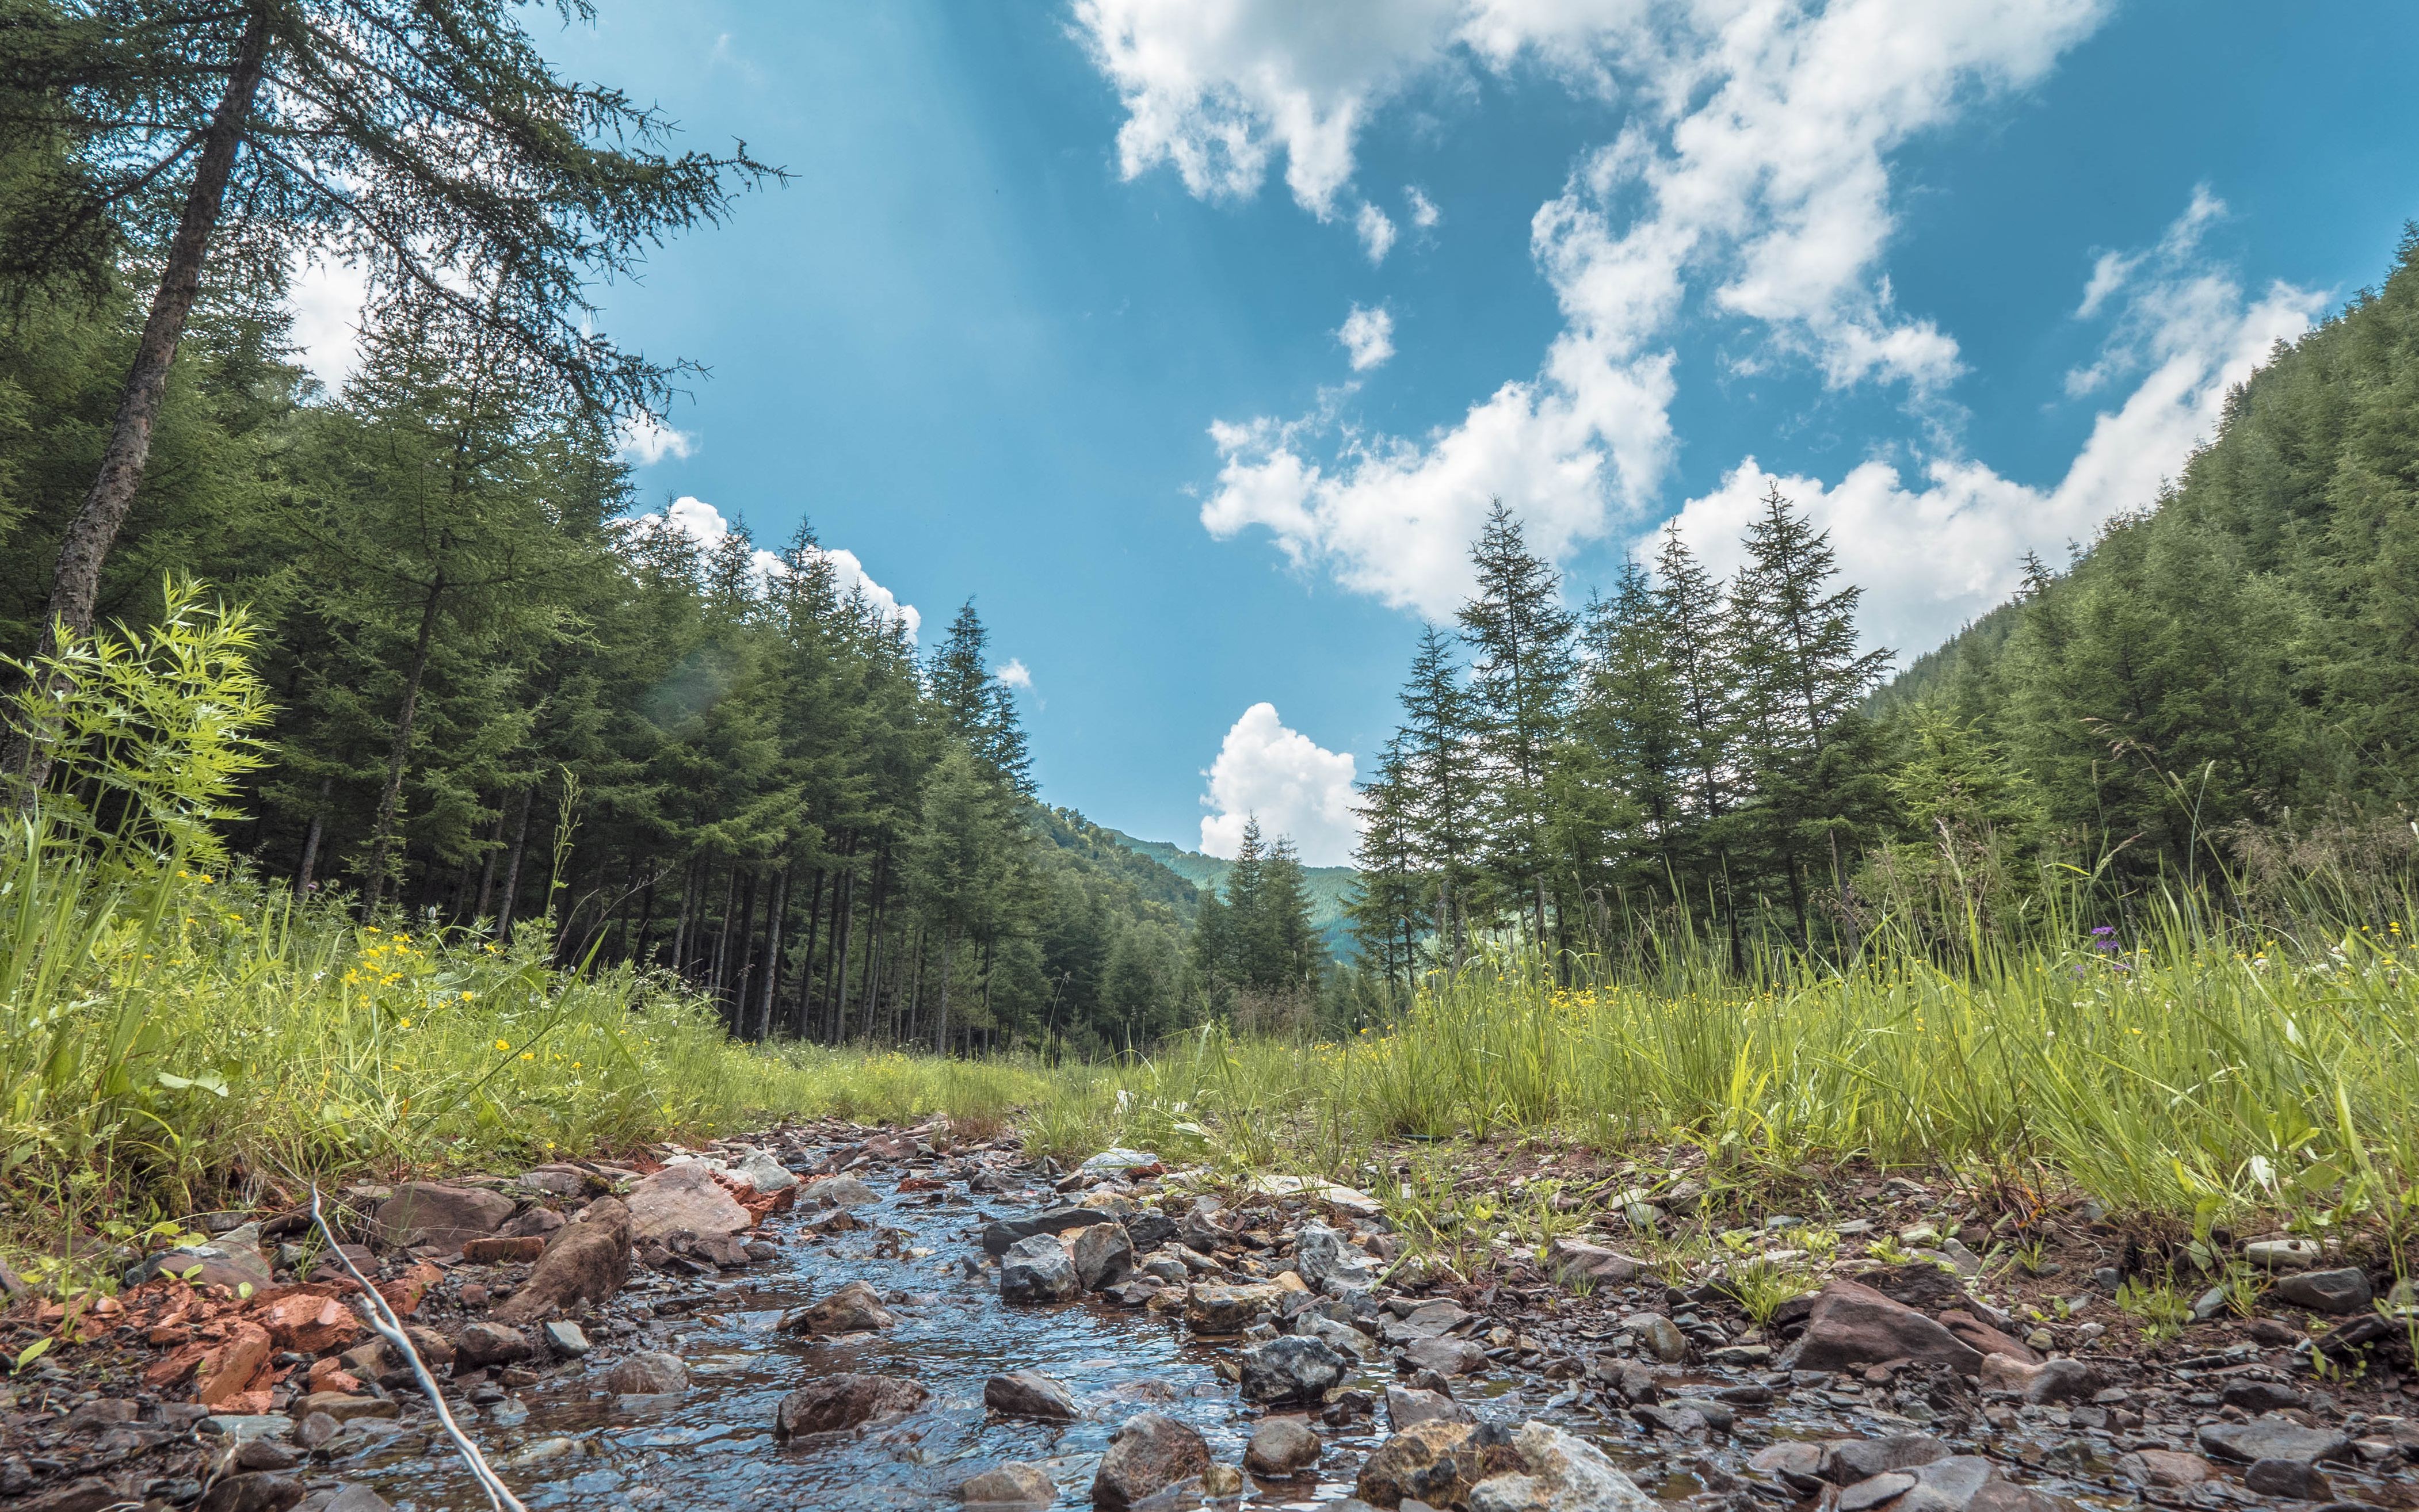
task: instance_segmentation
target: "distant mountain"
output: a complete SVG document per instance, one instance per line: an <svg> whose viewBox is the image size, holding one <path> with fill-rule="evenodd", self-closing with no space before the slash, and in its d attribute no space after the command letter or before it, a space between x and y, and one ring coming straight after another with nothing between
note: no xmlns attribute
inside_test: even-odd
<svg viewBox="0 0 2419 1512"><path fill-rule="evenodd" d="M1097 825L1074 810L1036 805L1037 824L1043 835L1079 868L1113 877L1140 899L1167 905L1189 927L1197 908L1196 879L1179 868L1172 867L1122 833Z"/></svg>
<svg viewBox="0 0 2419 1512"><path fill-rule="evenodd" d="M1302 868L1312 910L1312 925L1320 932L1332 955L1340 960L1349 959L1353 949L1346 909L1359 874L1352 867L1306 867ZM1205 891L1222 887L1232 862L1177 847L1173 842L1142 840L1102 825L1100 833L1141 857L1180 876Z"/></svg>

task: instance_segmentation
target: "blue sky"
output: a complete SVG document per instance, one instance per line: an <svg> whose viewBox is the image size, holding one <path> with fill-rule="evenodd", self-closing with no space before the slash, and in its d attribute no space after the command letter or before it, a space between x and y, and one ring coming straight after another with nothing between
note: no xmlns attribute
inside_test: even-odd
<svg viewBox="0 0 2419 1512"><path fill-rule="evenodd" d="M1225 850L1249 810L1327 862L1349 850L1347 782L1386 735L1420 614L1448 615L1461 590L1461 552L1490 491L1515 504L1581 598L1669 518L1721 566L1748 501L1775 479L1832 529L1882 643L1917 653L2004 594L2027 548L2056 556L2111 512L2149 502L2257 355L2380 277L2419 196L2419 135L2405 103L2419 54L2406 7L2059 0L1402 0L1393 5L1096 0L1075 5L600 3L596 27L543 34L562 67L657 104L701 147L739 138L794 177L655 255L643 284L603 290L609 328L628 344L710 368L639 455L642 497L704 532L735 518L776 546L802 517L933 633L969 594L1019 673L1044 797L1140 835ZM305 285L298 329L324 371L341 363L341 287Z"/></svg>

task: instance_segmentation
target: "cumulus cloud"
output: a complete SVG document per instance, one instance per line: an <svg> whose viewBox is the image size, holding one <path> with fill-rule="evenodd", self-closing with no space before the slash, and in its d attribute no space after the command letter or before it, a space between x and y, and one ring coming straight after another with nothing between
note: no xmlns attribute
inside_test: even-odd
<svg viewBox="0 0 2419 1512"><path fill-rule="evenodd" d="M2250 374L2276 343L2302 335L2324 306L2323 295L2277 282L2254 299L2227 270L2198 260L2198 234L2224 208L2203 190L2156 246L2123 257L2123 277L2109 280L2105 256L2095 269L2085 308L2112 316L2089 388L2138 378L2123 403L2102 412L2062 478L2046 487L2017 483L1975 460L1950 457L1929 460L1912 482L1891 464L1871 459L1832 484L1803 476L1768 477L1749 456L1708 495L1687 501L1677 521L1691 548L1718 572L1736 569L1740 535L1767 486L1775 483L1831 532L1844 577L1867 588L1865 629L1876 642L1918 651L2005 599L2017 585L2027 549L2060 563L2068 541L2087 541L2112 515L2150 504L2218 424L2227 392Z"/></svg>
<svg viewBox="0 0 2419 1512"><path fill-rule="evenodd" d="M638 466L652 466L669 456L685 460L693 454L697 441L695 435L670 427L652 413L641 411L624 418L619 425L616 455Z"/></svg>
<svg viewBox="0 0 2419 1512"><path fill-rule="evenodd" d="M1610 532L1616 517L1655 501L1671 455L1672 329L1689 310L1758 323L1767 353L1809 362L1832 387L1890 381L1919 402L1961 371L1956 342L1929 320L1899 312L1880 262L1894 227L1888 154L1981 95L2029 85L2102 20L2104 0L1841 0L1819 8L1806 3L1653 5L1644 0L1483 0L1390 7L1364 37L1333 8L1091 0L1077 14L1126 107L1120 158L1130 177L1168 162L1203 196L1249 193L1281 149L1296 200L1325 218L1351 177L1353 136L1389 96L1424 72L1458 67L1506 70L1529 57L1579 88L1617 100L1625 123L1532 218L1531 251L1564 317L1535 375L1504 383L1454 424L1420 440L1371 435L1318 419L1219 421L1220 478L1201 517L1221 537L1258 525L1296 563L1319 564L1347 585L1435 616L1452 609L1469 586L1462 549L1492 493L1524 515L1536 544L1556 554Z"/></svg>
<svg viewBox="0 0 2419 1512"><path fill-rule="evenodd" d="M1239 851L1245 824L1256 817L1266 839L1289 838L1307 865L1348 865L1359 836L1359 819L1353 805L1355 759L1350 753L1325 750L1306 736L1285 726L1272 703L1262 702L1250 706L1227 732L1216 759L1206 773L1210 790L1201 801L1213 811L1200 821L1200 847L1204 854L1231 859Z"/></svg>
<svg viewBox="0 0 2419 1512"><path fill-rule="evenodd" d="M994 677L1004 687L1023 691L1029 691L1033 688L1034 681L1031 671L1019 658L1011 657L1008 663L994 670Z"/></svg>
<svg viewBox="0 0 2419 1512"><path fill-rule="evenodd" d="M1395 241L1398 233L1393 221L1375 205L1364 203L1357 211L1356 229L1369 261L1374 265L1380 264Z"/></svg>
<svg viewBox="0 0 2419 1512"><path fill-rule="evenodd" d="M893 592L871 578L857 555L845 548L817 548L818 556L831 566L836 586L843 595L854 592L880 617L903 625L910 640L919 638L921 615L914 605L901 603ZM645 514L631 521L638 530L673 529L687 536L705 551L718 548L730 535L732 527L717 508L692 495L676 498L664 514ZM758 547L751 553L756 575L767 581L791 570L780 555Z"/></svg>
<svg viewBox="0 0 2419 1512"><path fill-rule="evenodd" d="M1393 321L1391 314L1385 307L1366 308L1355 304L1335 334L1348 352L1352 369L1357 372L1370 370L1386 363L1395 353L1392 340Z"/></svg>
<svg viewBox="0 0 2419 1512"><path fill-rule="evenodd" d="M1404 194L1410 208L1410 218L1414 227L1423 231L1433 230L1441 221L1441 210L1420 187L1413 185L1405 187Z"/></svg>

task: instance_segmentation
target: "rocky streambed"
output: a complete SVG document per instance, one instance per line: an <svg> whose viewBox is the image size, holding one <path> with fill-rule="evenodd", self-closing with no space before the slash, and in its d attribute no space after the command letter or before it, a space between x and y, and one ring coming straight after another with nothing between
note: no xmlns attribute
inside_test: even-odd
<svg viewBox="0 0 2419 1512"><path fill-rule="evenodd" d="M2077 1506L2418 1506L2419 1421L2401 1415L2408 1345L2367 1304L2380 1278L2281 1240L2257 1257L2285 1276L2256 1318L2211 1314L2157 1350L2137 1350L2087 1250L1986 1281L1953 1231L1902 1263L1833 1264L1822 1289L1749 1318L1744 1271L1784 1262L1808 1226L1776 1214L1762 1239L1733 1230L1726 1264L1650 1268L1613 1245L1558 1240L1545 1263L1487 1242L1471 1274L1406 1257L1374 1202L1354 1190L1288 1178L1221 1186L1117 1150L1071 1174L1025 1162L1012 1143L817 1124L703 1150L347 1194L348 1254L408 1323L458 1419L531 1507L1320 1506L1358 1502L1408 1511L1679 1507L2007 1512ZM135 1504L235 1512L486 1506L401 1361L360 1325L352 1286L288 1213L237 1215L210 1246L135 1260L110 1308L71 1320L20 1304L8 1353L42 1331L76 1340L28 1363L0 1408L0 1504L61 1512ZM1927 1238L1903 1221L1945 1207L1916 1182L1873 1191L1874 1227Z"/></svg>

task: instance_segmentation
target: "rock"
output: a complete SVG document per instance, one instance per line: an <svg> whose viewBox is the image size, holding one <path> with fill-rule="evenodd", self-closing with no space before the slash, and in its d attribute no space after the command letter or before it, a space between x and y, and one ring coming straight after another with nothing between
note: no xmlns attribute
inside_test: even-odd
<svg viewBox="0 0 2419 1512"><path fill-rule="evenodd" d="M2028 1363L2038 1362L2039 1357L2029 1347L1963 1309L1949 1309L1938 1314L1936 1320L1954 1336L1982 1355L2002 1354Z"/></svg>
<svg viewBox="0 0 2419 1512"><path fill-rule="evenodd" d="M1842 1487L1886 1473L1910 1471L1949 1458L1949 1448L1938 1439L1923 1434L1900 1434L1873 1440L1841 1440L1826 1444L1817 1473L1822 1478Z"/></svg>
<svg viewBox="0 0 2419 1512"><path fill-rule="evenodd" d="M1855 1282L1833 1278L1816 1297L1804 1334L1777 1362L1785 1369L1835 1370L1897 1361L1948 1365L1965 1376L1978 1374L1983 1356L1929 1318Z"/></svg>
<svg viewBox="0 0 2419 1512"><path fill-rule="evenodd" d="M288 1412L305 1417L315 1413L324 1413L339 1425L362 1419L392 1419L399 1416L399 1406L394 1400L330 1391L310 1393L295 1399Z"/></svg>
<svg viewBox="0 0 2419 1512"><path fill-rule="evenodd" d="M1223 1498L1239 1496L1243 1489L1243 1477L1240 1469L1231 1465L1214 1463L1203 1472L1198 1482L1203 1497Z"/></svg>
<svg viewBox="0 0 2419 1512"><path fill-rule="evenodd" d="M124 1504L130 1500L107 1480L98 1476L86 1476L12 1503L13 1512L100 1512L104 1508Z"/></svg>
<svg viewBox="0 0 2419 1512"><path fill-rule="evenodd" d="M204 1355L194 1373L195 1400L213 1408L225 1408L253 1388L253 1382L269 1364L274 1346L267 1330L254 1323L239 1319L229 1325L226 1341Z"/></svg>
<svg viewBox="0 0 2419 1512"><path fill-rule="evenodd" d="M772 1194L787 1190L799 1184L799 1178L762 1149L743 1146L729 1165L727 1173L734 1179L745 1182L759 1194Z"/></svg>
<svg viewBox="0 0 2419 1512"><path fill-rule="evenodd" d="M1686 1359L1688 1348L1687 1339L1670 1319L1658 1314L1647 1313L1631 1319L1630 1324L1643 1346L1664 1364L1678 1364Z"/></svg>
<svg viewBox="0 0 2419 1512"><path fill-rule="evenodd" d="M1127 1229L1120 1224L1113 1222L1093 1225L1076 1231L1070 1257L1079 1282L1086 1290L1099 1291L1132 1274L1135 1256Z"/></svg>
<svg viewBox="0 0 2419 1512"><path fill-rule="evenodd" d="M2274 1270L2299 1270L2317 1265L2323 1257L2321 1246L2313 1240L2288 1239L2249 1242L2244 1247L2245 1258L2250 1264Z"/></svg>
<svg viewBox="0 0 2419 1512"><path fill-rule="evenodd" d="M775 1427L776 1438L844 1431L869 1423L895 1421L925 1402L929 1394L919 1385L904 1379L881 1375L841 1374L818 1379L782 1397L777 1407Z"/></svg>
<svg viewBox="0 0 2419 1512"><path fill-rule="evenodd" d="M187 1279L196 1286L217 1286L239 1291L246 1286L258 1292L273 1283L273 1269L257 1249L209 1244L188 1246L151 1256L124 1273L123 1283L131 1288L162 1273Z"/></svg>
<svg viewBox="0 0 2419 1512"><path fill-rule="evenodd" d="M620 1361L604 1376L603 1386L605 1390L620 1395L666 1395L684 1392L689 1383L686 1364L677 1355L663 1351L644 1351Z"/></svg>
<svg viewBox="0 0 2419 1512"><path fill-rule="evenodd" d="M1321 1441L1302 1417L1284 1416L1268 1419L1254 1433L1245 1450L1244 1466L1253 1474L1273 1478L1290 1478L1317 1462L1322 1451Z"/></svg>
<svg viewBox="0 0 2419 1512"><path fill-rule="evenodd" d="M470 1240L461 1244L464 1261L476 1264L516 1264L532 1263L544 1254L547 1242L541 1237L513 1237L493 1236Z"/></svg>
<svg viewBox="0 0 2419 1512"><path fill-rule="evenodd" d="M1126 1512L1144 1499L1179 1483L1205 1473L1211 1467L1208 1446L1201 1434L1189 1426L1158 1412L1145 1412L1128 1421L1117 1431L1098 1466L1090 1493L1094 1506L1109 1512Z"/></svg>
<svg viewBox="0 0 2419 1512"><path fill-rule="evenodd" d="M1053 1421L1074 1421L1082 1416L1081 1408L1067 1386L1040 1371L1025 1370L992 1376L984 1385L984 1402L987 1409L1004 1415Z"/></svg>
<svg viewBox="0 0 2419 1512"><path fill-rule="evenodd" d="M1235 1286L1198 1285L1191 1288L1184 1313L1188 1324L1194 1333L1212 1335L1237 1334L1277 1312L1288 1292L1272 1283Z"/></svg>
<svg viewBox="0 0 2419 1512"><path fill-rule="evenodd" d="M626 1284L630 1266L632 1222L629 1211L618 1198L599 1198L551 1235L529 1277L490 1315L495 1320L510 1323L531 1321L550 1311L567 1310L581 1303L602 1303Z"/></svg>
<svg viewBox="0 0 2419 1512"><path fill-rule="evenodd" d="M570 1358L586 1354L592 1347L582 1329L576 1323L566 1320L552 1320L543 1325L542 1335L549 1350L558 1357Z"/></svg>
<svg viewBox="0 0 2419 1512"><path fill-rule="evenodd" d="M533 1205L518 1213L498 1230L496 1238L529 1238L547 1239L562 1227L566 1220L562 1213L547 1207Z"/></svg>
<svg viewBox="0 0 2419 1512"><path fill-rule="evenodd" d="M2197 1485L2208 1479L2213 1472L2210 1462L2197 1455L2153 1448L2142 1448L2120 1456L2114 1463L2119 1475L2138 1485L2167 1488L2179 1488Z"/></svg>
<svg viewBox="0 0 2419 1512"><path fill-rule="evenodd" d="M2297 1459L2268 1458L2256 1461L2245 1471L2244 1481L2248 1489L2263 1495L2301 1501L2323 1501L2332 1498L2332 1489L2326 1476L2310 1462Z"/></svg>
<svg viewBox="0 0 2419 1512"><path fill-rule="evenodd" d="M1296 1320L1296 1332L1320 1340L1351 1359L1364 1362L1375 1358L1379 1351L1378 1342L1367 1334L1355 1327L1315 1313L1304 1315Z"/></svg>
<svg viewBox="0 0 2419 1512"><path fill-rule="evenodd" d="M2306 1400L2303 1394L2283 1383L2260 1381L2237 1381L2226 1386L2220 1396L2222 1405L2241 1408L2253 1414L2303 1407Z"/></svg>
<svg viewBox="0 0 2419 1512"><path fill-rule="evenodd" d="M285 1512L307 1495L307 1489L299 1477L282 1473L238 1473L217 1480L199 1501L200 1512Z"/></svg>
<svg viewBox="0 0 2419 1512"><path fill-rule="evenodd" d="M734 1234L752 1226L750 1214L716 1180L707 1165L695 1162L670 1166L634 1184L626 1200L631 1240L642 1243L684 1231L700 1236Z"/></svg>
<svg viewBox="0 0 2419 1512"><path fill-rule="evenodd" d="M1080 1284L1073 1262L1062 1242L1053 1234L1037 1234L1015 1242L1002 1257L1000 1293L1004 1301L1045 1303L1064 1302L1077 1295Z"/></svg>
<svg viewBox="0 0 2419 1512"><path fill-rule="evenodd" d="M863 1181L853 1176L842 1175L823 1179L809 1183L800 1195L801 1203L809 1207L834 1207L848 1208L871 1204L880 1201L878 1195Z"/></svg>
<svg viewBox="0 0 2419 1512"><path fill-rule="evenodd" d="M379 1240L392 1246L429 1244L456 1249L470 1240L491 1235L514 1215L517 1203L502 1194L480 1188L437 1183L410 1182L402 1184L376 1211L375 1220Z"/></svg>
<svg viewBox="0 0 2419 1512"><path fill-rule="evenodd" d="M986 1226L982 1234L985 1250L994 1257L1003 1256L1015 1242L1038 1234L1055 1234L1065 1229L1091 1226L1101 1221L1098 1211L1072 1206L1058 1206L1036 1214L995 1221Z"/></svg>
<svg viewBox="0 0 2419 1512"><path fill-rule="evenodd" d="M276 1298L259 1313L260 1319L279 1349L316 1356L354 1345L369 1332L355 1313L337 1299L300 1292Z"/></svg>
<svg viewBox="0 0 2419 1512"><path fill-rule="evenodd" d="M1177 1238L1188 1247L1205 1253L1212 1252L1228 1242L1228 1231L1223 1220L1223 1209L1214 1197L1205 1196L1198 1197L1179 1223Z"/></svg>
<svg viewBox="0 0 2419 1512"><path fill-rule="evenodd" d="M317 1512L392 1512L391 1504L366 1486L347 1485L338 1489Z"/></svg>
<svg viewBox="0 0 2419 1512"><path fill-rule="evenodd" d="M2346 1459L2351 1455L2348 1436L2334 1430L2307 1428L2283 1417L2264 1416L2244 1424L2214 1423L2200 1427L2196 1437L2203 1450L2213 1458L2240 1464L2251 1464L2265 1459L2297 1460L2305 1463L2327 1459Z"/></svg>
<svg viewBox="0 0 2419 1512"><path fill-rule="evenodd" d="M1644 1493L1595 1446L1548 1424L1532 1420L1512 1434L1512 1444L1524 1468L1519 1472L1494 1474L1476 1483L1468 1494L1470 1512L1660 1512L1661 1504Z"/></svg>
<svg viewBox="0 0 2419 1512"><path fill-rule="evenodd" d="M2356 1267L2319 1271L2305 1271L2279 1277L2269 1294L2279 1301L2316 1311L2332 1314L2349 1314L2367 1310L2374 1295L2366 1273Z"/></svg>
<svg viewBox="0 0 2419 1512"><path fill-rule="evenodd" d="M1891 1473L1864 1480L1843 1489L1832 1505L1836 1512L1866 1512L1898 1497L1916 1487L1918 1483L1914 1475L1903 1473Z"/></svg>
<svg viewBox="0 0 2419 1512"><path fill-rule="evenodd" d="M535 1352L531 1341L517 1329L492 1321L478 1321L465 1326L453 1341L455 1350L457 1368L478 1369L527 1359Z"/></svg>
<svg viewBox="0 0 2419 1512"><path fill-rule="evenodd" d="M528 1190L565 1198L578 1198L588 1190L588 1174L577 1166L562 1164L552 1164L526 1169L516 1180L518 1184Z"/></svg>
<svg viewBox="0 0 2419 1512"><path fill-rule="evenodd" d="M1502 1431L1440 1420L1418 1423L1393 1435L1364 1460L1356 1481L1355 1495L1380 1508L1396 1508L1409 1500L1441 1508L1467 1502L1471 1489L1489 1475L1526 1469Z"/></svg>
<svg viewBox="0 0 2419 1512"><path fill-rule="evenodd" d="M2017 1389L2026 1402L2038 1405L2086 1402L2109 1383L2098 1370L2082 1361L2072 1359L2055 1359L2029 1369L2022 1385Z"/></svg>
<svg viewBox="0 0 2419 1512"><path fill-rule="evenodd" d="M1367 1288L1375 1281L1375 1267L1343 1232L1313 1220L1302 1225L1295 1239L1294 1269L1313 1289L1329 1295L1339 1295L1351 1290Z"/></svg>
<svg viewBox="0 0 2419 1512"><path fill-rule="evenodd" d="M969 1478L959 1487L958 1495L967 1503L979 1505L1018 1506L1047 1506L1057 1499L1057 1488L1044 1466L1031 1462L1008 1461Z"/></svg>
<svg viewBox="0 0 2419 1512"><path fill-rule="evenodd" d="M1948 1309L1967 1309L1971 1303L1954 1271L1930 1261L1915 1260L1863 1272L1856 1277L1857 1283L1903 1305L1930 1315Z"/></svg>
<svg viewBox="0 0 2419 1512"><path fill-rule="evenodd" d="M883 1306L879 1296L869 1284L859 1279L843 1284L829 1295L795 1311L782 1321L784 1331L813 1335L827 1335L875 1331L892 1326L897 1319Z"/></svg>
<svg viewBox="0 0 2419 1512"><path fill-rule="evenodd" d="M1484 1349L1473 1341L1456 1337L1440 1336L1417 1340L1404 1351L1404 1358L1416 1368L1432 1370L1446 1377L1473 1374L1485 1369L1488 1362Z"/></svg>
<svg viewBox="0 0 2419 1512"><path fill-rule="evenodd" d="M1622 1285L1631 1282L1644 1270L1641 1262L1610 1248L1566 1238L1556 1238L1548 1246L1548 1268L1557 1280L1567 1287Z"/></svg>
<svg viewBox="0 0 2419 1512"><path fill-rule="evenodd" d="M1441 1393L1389 1384L1386 1389L1385 1401L1390 1427L1397 1433L1418 1423L1433 1421L1476 1425L1477 1417L1467 1406Z"/></svg>
<svg viewBox="0 0 2419 1512"><path fill-rule="evenodd" d="M1811 1495L1823 1489L1819 1470L1825 1455L1825 1446L1809 1441L1780 1441L1768 1445L1757 1452L1749 1462L1749 1469L1771 1476L1782 1486L1802 1495Z"/></svg>
<svg viewBox="0 0 2419 1512"><path fill-rule="evenodd" d="M1343 1381L1349 1366L1345 1356L1317 1338L1284 1335L1245 1349L1240 1356L1241 1392L1246 1400L1267 1403L1314 1400Z"/></svg>

